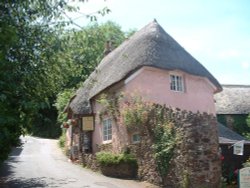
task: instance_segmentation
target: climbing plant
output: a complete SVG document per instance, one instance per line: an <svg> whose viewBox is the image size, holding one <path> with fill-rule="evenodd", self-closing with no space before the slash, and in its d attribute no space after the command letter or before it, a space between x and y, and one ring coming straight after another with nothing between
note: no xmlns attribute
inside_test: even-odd
<svg viewBox="0 0 250 188"><path fill-rule="evenodd" d="M153 105L151 102L147 102L142 99L142 98L137 96L133 96L123 102L122 107L122 112L121 112L123 123L129 129L127 130L132 130L138 127L141 127L146 125L149 119L149 114L152 109L153 109Z"/></svg>
<svg viewBox="0 0 250 188"><path fill-rule="evenodd" d="M166 107L160 105L152 104L154 103L144 101L141 97L133 97L126 100L122 105L121 112L123 124L130 130L141 128L138 130L144 130L146 129L150 137L152 137L153 146L155 159L159 173L163 176L167 174L169 167L171 159L174 153L174 149L179 138L177 129L174 123L170 120L166 114Z"/></svg>
<svg viewBox="0 0 250 188"><path fill-rule="evenodd" d="M101 105L101 110L99 112L99 117L101 121L104 115L107 115L111 117L115 120L117 121L120 116L119 105L120 99L121 101L123 97L123 93L119 94L110 93L109 95L106 93L104 93L100 95L100 96L97 100L96 99L97 103Z"/></svg>
<svg viewBox="0 0 250 188"><path fill-rule="evenodd" d="M153 149L158 171L163 177L167 174L169 168L170 162L174 153L174 149L177 143L179 138L177 129L174 122L168 117L167 112L167 108L164 106L145 101L143 98L138 95L129 96L122 94L107 94L107 93L100 96L97 101L101 105L101 109L99 112L99 118L102 119L104 115L108 115L125 126L129 132L134 131L145 132L145 129L148 135L152 140L153 145L152 146Z"/></svg>
<svg viewBox="0 0 250 188"><path fill-rule="evenodd" d="M155 152L155 158L157 163L158 169L161 175L163 176L167 174L169 167L171 158L172 158L177 139L176 132L176 130L173 123L168 121L166 121L162 124L157 124L154 129L154 143L153 147Z"/></svg>

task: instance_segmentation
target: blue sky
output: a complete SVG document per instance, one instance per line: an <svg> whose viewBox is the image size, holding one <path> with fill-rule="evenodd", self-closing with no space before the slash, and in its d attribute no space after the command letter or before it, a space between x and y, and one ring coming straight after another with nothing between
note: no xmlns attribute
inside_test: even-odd
<svg viewBox="0 0 250 188"><path fill-rule="evenodd" d="M140 29L155 18L165 30L170 35L193 56L211 72L218 80L222 84L239 84L250 85L250 1L246 0L157 0L90 0L81 6L81 12L90 13L102 8L106 6L111 9L111 13L103 17L98 18L98 22L104 22L108 20L114 21L121 26L124 31L131 29ZM77 19L77 23L83 26L88 24L86 18ZM76 14L71 14L72 18L80 16Z"/></svg>

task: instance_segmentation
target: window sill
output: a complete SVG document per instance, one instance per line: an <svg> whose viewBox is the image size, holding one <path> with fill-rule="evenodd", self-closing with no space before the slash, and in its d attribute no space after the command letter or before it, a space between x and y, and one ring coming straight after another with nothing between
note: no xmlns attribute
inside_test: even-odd
<svg viewBox="0 0 250 188"><path fill-rule="evenodd" d="M132 144L139 144L141 142L139 141L132 141Z"/></svg>
<svg viewBox="0 0 250 188"><path fill-rule="evenodd" d="M102 142L104 143L102 144L107 144L112 143L112 140L107 140Z"/></svg>
<svg viewBox="0 0 250 188"><path fill-rule="evenodd" d="M173 90L169 90L176 93L185 93L185 91L181 91Z"/></svg>

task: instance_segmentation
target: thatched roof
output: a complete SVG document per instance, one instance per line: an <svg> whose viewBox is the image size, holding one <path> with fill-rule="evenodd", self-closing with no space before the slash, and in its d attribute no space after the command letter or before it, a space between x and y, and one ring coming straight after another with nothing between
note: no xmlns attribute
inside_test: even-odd
<svg viewBox="0 0 250 188"><path fill-rule="evenodd" d="M220 144L233 144L239 141L245 140L246 145L247 144L250 144L250 141L246 140L247 139L237 133L228 128L220 123L218 123L218 127L219 141Z"/></svg>
<svg viewBox="0 0 250 188"><path fill-rule="evenodd" d="M90 99L112 85L124 79L143 66L148 66L168 70L180 70L190 74L205 77L215 86L217 92L221 90L221 86L215 78L195 59L169 35L164 30L156 21L153 21L137 32L129 39L123 42L121 45L111 52L104 58L96 69L85 82L83 88L78 89L75 99L71 102L70 107L75 114L82 114L91 113L89 102Z"/></svg>
<svg viewBox="0 0 250 188"><path fill-rule="evenodd" d="M250 113L250 85L223 85L223 91L215 95L216 104L215 102L216 108L216 113L219 114L246 114Z"/></svg>

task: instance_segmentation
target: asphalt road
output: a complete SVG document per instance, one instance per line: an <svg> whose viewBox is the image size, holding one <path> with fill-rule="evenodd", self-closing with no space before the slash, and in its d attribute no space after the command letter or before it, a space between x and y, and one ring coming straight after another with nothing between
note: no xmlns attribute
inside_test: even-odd
<svg viewBox="0 0 250 188"><path fill-rule="evenodd" d="M132 180L124 180L106 177L99 173L92 172L91 170L85 169L78 165L72 164L64 155L57 145L57 140L45 139L30 137L22 138L22 146L14 149L10 155L8 160L4 163L0 170L0 188L28 188L49 187L72 188L151 188L156 187L144 182L139 182Z"/></svg>

